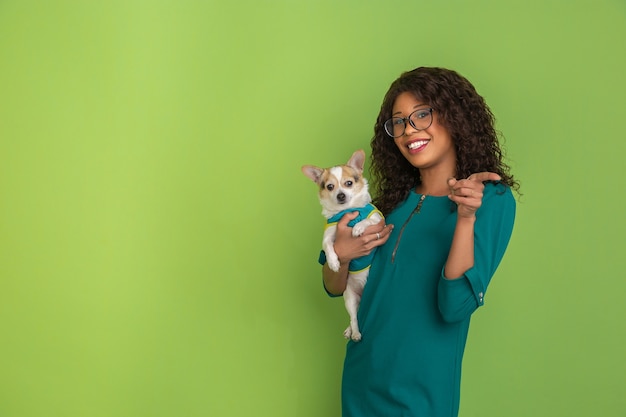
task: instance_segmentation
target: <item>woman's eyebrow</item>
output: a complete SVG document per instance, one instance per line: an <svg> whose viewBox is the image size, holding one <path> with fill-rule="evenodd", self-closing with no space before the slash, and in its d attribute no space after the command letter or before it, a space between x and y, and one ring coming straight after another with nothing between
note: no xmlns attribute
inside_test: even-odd
<svg viewBox="0 0 626 417"><path fill-rule="evenodd" d="M427 107L427 105L425 104L418 104L414 106L412 110L414 111L421 107ZM401 111L397 111L393 113L392 116L394 116L402 113Z"/></svg>

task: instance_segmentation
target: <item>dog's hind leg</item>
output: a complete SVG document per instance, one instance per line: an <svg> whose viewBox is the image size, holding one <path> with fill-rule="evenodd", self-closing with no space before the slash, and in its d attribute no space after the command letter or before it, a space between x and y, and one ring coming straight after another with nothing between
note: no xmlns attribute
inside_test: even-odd
<svg viewBox="0 0 626 417"><path fill-rule="evenodd" d="M360 296L353 291L347 288L343 295L344 297L345 306L350 318L350 323L344 332L344 337L356 341L361 341L361 334L359 330L357 317L358 305L360 301Z"/></svg>
<svg viewBox="0 0 626 417"><path fill-rule="evenodd" d="M351 339L357 342L361 339L361 333L359 330L359 321L357 317L358 307L361 297L348 289L343 293L343 297L346 304L346 309L350 318L350 323L346 329L343 333L343 336L347 339Z"/></svg>
<svg viewBox="0 0 626 417"><path fill-rule="evenodd" d="M358 273L349 275L346 289L343 294L345 306L350 318L350 324L344 332L344 337L357 342L361 340L362 336L359 328L357 315L362 294L367 278L369 270L365 270Z"/></svg>

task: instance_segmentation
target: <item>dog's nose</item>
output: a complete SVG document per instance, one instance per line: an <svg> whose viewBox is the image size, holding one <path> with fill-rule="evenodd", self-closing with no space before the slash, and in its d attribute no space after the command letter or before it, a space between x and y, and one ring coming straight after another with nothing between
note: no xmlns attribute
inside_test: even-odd
<svg viewBox="0 0 626 417"><path fill-rule="evenodd" d="M344 193L340 193L338 194L337 195L337 200L341 203L345 202L346 196Z"/></svg>

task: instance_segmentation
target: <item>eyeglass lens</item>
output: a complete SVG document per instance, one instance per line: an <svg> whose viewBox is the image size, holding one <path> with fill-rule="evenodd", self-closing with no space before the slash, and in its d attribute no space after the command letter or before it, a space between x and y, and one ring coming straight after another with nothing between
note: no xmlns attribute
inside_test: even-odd
<svg viewBox="0 0 626 417"><path fill-rule="evenodd" d="M432 122L432 108L426 108L424 109L419 109L410 114L407 118L394 117L386 121L384 126L387 133L394 138L402 136L405 132L407 120L415 129L420 130L428 128Z"/></svg>

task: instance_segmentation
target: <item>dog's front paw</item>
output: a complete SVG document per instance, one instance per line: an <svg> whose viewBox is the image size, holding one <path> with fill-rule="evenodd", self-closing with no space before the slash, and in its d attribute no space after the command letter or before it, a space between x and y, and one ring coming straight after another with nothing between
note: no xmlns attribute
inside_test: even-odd
<svg viewBox="0 0 626 417"><path fill-rule="evenodd" d="M352 230L352 235L355 237L361 236L364 232L367 226L367 224L365 224L362 222L360 222L355 225Z"/></svg>
<svg viewBox="0 0 626 417"><path fill-rule="evenodd" d="M340 268L340 262L337 256L333 254L334 255L331 255L327 256L327 261L329 268L335 272L338 272Z"/></svg>

